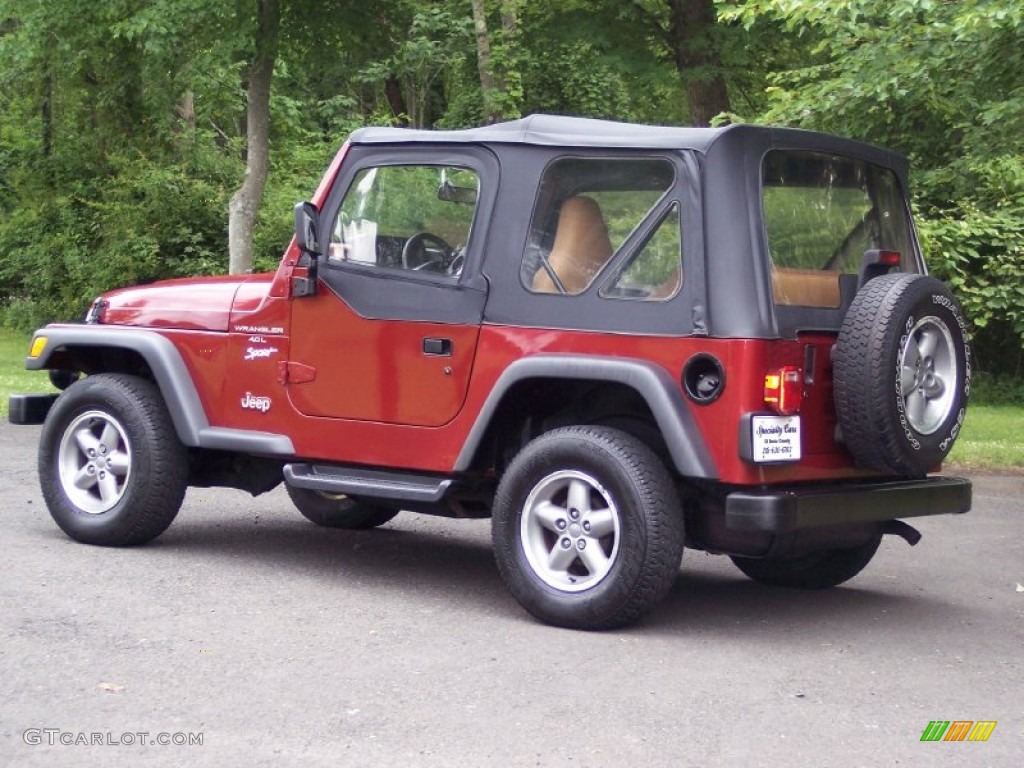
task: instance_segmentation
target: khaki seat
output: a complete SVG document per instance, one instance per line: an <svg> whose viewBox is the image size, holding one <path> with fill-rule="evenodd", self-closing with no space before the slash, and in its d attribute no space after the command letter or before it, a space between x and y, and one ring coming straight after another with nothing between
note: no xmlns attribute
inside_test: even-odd
<svg viewBox="0 0 1024 768"><path fill-rule="evenodd" d="M776 304L825 308L838 308L841 303L839 273L833 271L776 267L772 271L773 298Z"/></svg>
<svg viewBox="0 0 1024 768"><path fill-rule="evenodd" d="M599 205L591 197L575 196L564 200L560 211L554 243L548 257L548 262L568 294L577 294L586 289L594 277L609 260L614 252ZM532 287L535 292L558 293L558 288L542 264L535 274Z"/></svg>

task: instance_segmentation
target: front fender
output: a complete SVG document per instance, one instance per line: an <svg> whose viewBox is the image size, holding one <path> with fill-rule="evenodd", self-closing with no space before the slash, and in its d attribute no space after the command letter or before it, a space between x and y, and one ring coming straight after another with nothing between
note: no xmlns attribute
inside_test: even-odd
<svg viewBox="0 0 1024 768"><path fill-rule="evenodd" d="M175 345L166 337L154 331L89 325L52 325L34 333L31 350L38 352L26 358L26 368L30 370L47 369L54 353L77 349L116 349L134 352L141 356L152 374L167 407L180 441L187 446L259 454L290 456L294 454L293 444L287 436L247 430L211 427L189 370ZM37 351L38 339L46 338L45 345Z"/></svg>

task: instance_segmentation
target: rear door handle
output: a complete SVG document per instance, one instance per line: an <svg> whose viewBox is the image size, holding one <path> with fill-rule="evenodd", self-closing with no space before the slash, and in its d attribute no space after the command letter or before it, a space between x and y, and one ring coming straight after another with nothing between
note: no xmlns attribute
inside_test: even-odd
<svg viewBox="0 0 1024 768"><path fill-rule="evenodd" d="M453 346L451 339L443 338L428 338L423 338L422 350L424 355L431 356L438 356L451 357Z"/></svg>

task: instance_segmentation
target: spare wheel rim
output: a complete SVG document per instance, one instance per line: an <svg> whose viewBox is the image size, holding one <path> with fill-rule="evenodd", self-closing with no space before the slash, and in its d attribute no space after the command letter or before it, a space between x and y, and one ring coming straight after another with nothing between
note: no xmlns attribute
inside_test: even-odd
<svg viewBox="0 0 1024 768"><path fill-rule="evenodd" d="M959 381L956 351L951 333L946 323L937 317L929 316L917 321L902 340L899 355L899 380L903 411L910 426L920 435L930 435L938 431L948 418L953 407Z"/></svg>

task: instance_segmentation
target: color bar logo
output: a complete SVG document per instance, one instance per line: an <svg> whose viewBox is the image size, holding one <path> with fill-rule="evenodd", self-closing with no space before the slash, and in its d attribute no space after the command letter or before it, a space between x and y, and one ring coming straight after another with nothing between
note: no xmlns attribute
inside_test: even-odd
<svg viewBox="0 0 1024 768"><path fill-rule="evenodd" d="M930 721L921 737L920 741L988 741L998 721Z"/></svg>

